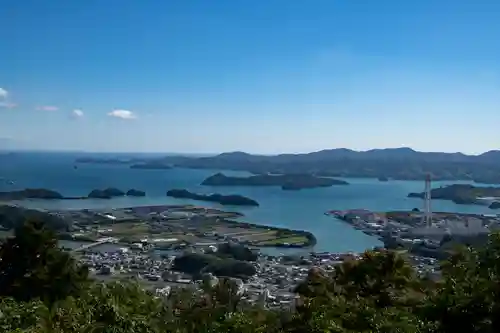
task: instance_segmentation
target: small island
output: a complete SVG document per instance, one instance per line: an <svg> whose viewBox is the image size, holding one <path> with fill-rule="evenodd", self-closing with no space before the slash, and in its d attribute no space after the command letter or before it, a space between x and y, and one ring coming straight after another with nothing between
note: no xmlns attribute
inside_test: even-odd
<svg viewBox="0 0 500 333"><path fill-rule="evenodd" d="M158 162L147 162L143 163L140 163L131 165L130 168L133 169L140 169L159 170L165 170L172 169L172 166L170 165Z"/></svg>
<svg viewBox="0 0 500 333"><path fill-rule="evenodd" d="M49 199L51 200L64 199L63 195L58 192L52 190L41 188L28 188L23 190L13 191L0 192L0 200L4 200L8 201L12 200L35 199Z"/></svg>
<svg viewBox="0 0 500 333"><path fill-rule="evenodd" d="M500 201L494 201L496 202L492 202L489 206L490 209L500 209Z"/></svg>
<svg viewBox="0 0 500 333"><path fill-rule="evenodd" d="M378 180L381 182L385 182L389 181L389 178L384 176L380 176L382 177L378 177Z"/></svg>
<svg viewBox="0 0 500 333"><path fill-rule="evenodd" d="M484 204L489 201L495 201L496 197L500 201L500 187L478 187L466 184L454 184L448 186L437 188L431 190L431 198L433 199L450 200L457 204ZM407 197L418 198L424 198L425 194L423 191L419 193L409 193ZM495 209L496 206L494 202L490 204L490 208Z"/></svg>
<svg viewBox="0 0 500 333"><path fill-rule="evenodd" d="M201 185L212 186L279 186L284 190L296 190L321 187L329 187L335 185L347 185L350 184L344 181L331 178L324 178L306 174L264 175L257 175L246 177L233 177L227 176L221 173L217 173L205 179Z"/></svg>
<svg viewBox="0 0 500 333"><path fill-rule="evenodd" d="M88 195L89 198L106 199L110 199L114 197L124 196L125 192L115 188L107 188L103 190L96 189L92 190Z"/></svg>
<svg viewBox="0 0 500 333"><path fill-rule="evenodd" d="M94 199L110 199L114 197L126 196L137 197L143 197L147 194L143 191L135 189L129 189L126 193L116 188L107 188L103 190L97 189L93 190L86 196L67 197L56 191L42 188L29 188L22 190L0 192L0 201L13 201L29 199L54 200L82 200L91 198Z"/></svg>
<svg viewBox="0 0 500 333"><path fill-rule="evenodd" d="M166 195L170 197L182 199L188 199L218 203L222 205L228 205L251 206L259 206L258 202L252 199L239 195L227 195L215 194L205 195L193 193L188 191L184 189L174 189L167 191Z"/></svg>
<svg viewBox="0 0 500 333"><path fill-rule="evenodd" d="M131 189L126 192L126 196L142 197L146 196L146 192L139 190L135 189Z"/></svg>

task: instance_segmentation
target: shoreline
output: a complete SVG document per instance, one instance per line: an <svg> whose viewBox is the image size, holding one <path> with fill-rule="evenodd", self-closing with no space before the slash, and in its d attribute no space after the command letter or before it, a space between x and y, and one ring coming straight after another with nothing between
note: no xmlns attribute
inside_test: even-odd
<svg viewBox="0 0 500 333"><path fill-rule="evenodd" d="M312 231L318 240L314 249L318 251L340 252L345 251L360 251L383 245L378 239L361 233L350 227L328 222L332 219L322 214L329 209L338 209L364 207L374 211L383 211L389 209L409 210L420 205L418 199L406 199L408 192L415 192L423 188L423 183L410 181L382 183L374 179L348 179L352 186L348 189L343 187L310 190L298 193L281 193L279 189L245 188L234 188L236 192L257 199L263 206L258 208L236 207L228 207L227 210L239 211L245 214L247 220L257 224ZM56 189L69 197L76 197L82 194L87 194L93 188L101 188L101 184L109 184L123 189L138 188L147 191L147 197L118 197L108 200L40 200L34 199L5 203L19 205L30 208L50 210L78 210L83 208L108 209L135 206L165 204L190 204L225 209L217 204L175 199L165 197L165 190L169 188L187 188L206 193L217 190L204 190L198 185L205 177L217 171L193 170L176 170L163 177L168 183L163 184L157 175L145 172L133 173L124 168L83 168L76 173L70 167L67 175L63 173L64 168L57 168L59 175L45 183L36 181L37 175L19 175L16 187L20 188L37 186ZM493 213L483 206L458 206L448 201L436 201L433 205L437 210L455 212ZM362 199L366 196L376 196L380 190L380 199L368 202ZM229 194L231 189L221 189L220 193ZM6 185L3 190L15 189ZM80 183L88 178L90 182ZM129 178L137 174L137 179Z"/></svg>
<svg viewBox="0 0 500 333"><path fill-rule="evenodd" d="M450 251L459 244L470 246L471 244L481 246L486 243L489 235L500 227L500 214L488 214L445 212L432 212L430 221L425 219L426 215L419 210L409 210L378 212L373 212L366 210L359 209L342 211L338 210L332 210L324 213L348 224L355 229L360 230L364 233L378 238L384 244L383 248L396 250L403 249L416 255L438 259L443 259L450 255Z"/></svg>
<svg viewBox="0 0 500 333"><path fill-rule="evenodd" d="M316 237L309 231L279 227L235 220L244 217L243 213L192 205L156 205L152 206L135 206L110 210L100 209L51 210L47 212L65 217L74 221L74 226L80 231L71 233L67 233L63 236L63 240L88 241L95 241L101 237L116 237L120 243L134 243L133 240L150 239L147 243L151 241L160 243L162 239L171 239L162 246L173 247L175 243L179 246L199 246L206 243L231 241L253 247L293 248L304 249L312 249L317 243ZM154 237L161 240L155 241ZM133 231L135 227L138 231ZM128 237L129 241L124 241Z"/></svg>

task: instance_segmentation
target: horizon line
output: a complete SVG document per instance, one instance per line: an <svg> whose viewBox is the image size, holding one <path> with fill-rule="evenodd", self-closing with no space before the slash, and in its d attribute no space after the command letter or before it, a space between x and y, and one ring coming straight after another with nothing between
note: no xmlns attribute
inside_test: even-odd
<svg viewBox="0 0 500 333"><path fill-rule="evenodd" d="M157 151L103 151L81 150L59 149L43 149L21 148L12 149L0 148L0 152L13 153L19 152L26 153L70 153L93 154L156 154L181 155L201 155L212 156L231 153L243 153L251 155L267 156L290 155L301 155L326 151L345 150L353 152L362 153L379 150L411 150L418 153L430 153L455 154L459 154L467 156L479 156L491 152L500 152L500 150L496 149L487 150L480 153L466 153L458 151L447 152L445 151L422 151L414 149L410 147L397 147L375 148L364 150L359 150L342 147L336 148L327 148L313 151L301 152L291 152L269 153L249 152L241 150L237 150L217 152L179 152Z"/></svg>

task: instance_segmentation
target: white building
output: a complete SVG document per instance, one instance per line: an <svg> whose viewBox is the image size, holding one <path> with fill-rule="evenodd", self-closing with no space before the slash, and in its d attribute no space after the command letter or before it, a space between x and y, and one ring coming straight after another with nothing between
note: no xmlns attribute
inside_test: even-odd
<svg viewBox="0 0 500 333"><path fill-rule="evenodd" d="M167 286L163 288L157 288L155 292L156 295L162 297L168 297L171 291L171 287L169 286Z"/></svg>
<svg viewBox="0 0 500 333"><path fill-rule="evenodd" d="M123 254L128 252L129 250L128 248L124 247L120 248L118 250L119 253Z"/></svg>
<svg viewBox="0 0 500 333"><path fill-rule="evenodd" d="M131 243L131 248L136 249L141 249L143 248L143 244L141 243L133 243L132 245Z"/></svg>

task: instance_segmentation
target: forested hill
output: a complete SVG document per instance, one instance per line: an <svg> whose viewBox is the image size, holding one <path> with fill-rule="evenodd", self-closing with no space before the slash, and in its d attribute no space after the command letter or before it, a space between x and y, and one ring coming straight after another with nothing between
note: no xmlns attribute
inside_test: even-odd
<svg viewBox="0 0 500 333"><path fill-rule="evenodd" d="M0 205L0 229L11 230L9 229L14 229L20 226L26 221L34 220L39 221L44 221L45 227L54 231L66 231L71 228L71 221L67 221L56 215L46 212L34 209L29 209L21 207L9 205Z"/></svg>
<svg viewBox="0 0 500 333"><path fill-rule="evenodd" d="M434 180L473 180L484 183L500 183L500 150L489 151L479 155L468 155L461 153L419 152L409 148L376 149L360 152L342 148L301 154L285 154L269 156L263 155L254 155L242 152L223 153L215 156L195 158L176 156L153 159L157 162L166 163L179 167L204 169L235 170L247 171L258 174L263 173L277 173L281 174L298 173L313 173L320 176L345 177L366 177L377 178L384 177L401 180L422 180L427 173L431 173ZM94 163L101 163L96 159L91 162L80 159L79 162Z"/></svg>

